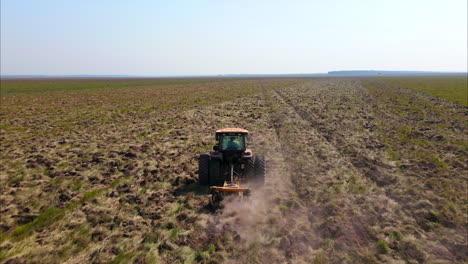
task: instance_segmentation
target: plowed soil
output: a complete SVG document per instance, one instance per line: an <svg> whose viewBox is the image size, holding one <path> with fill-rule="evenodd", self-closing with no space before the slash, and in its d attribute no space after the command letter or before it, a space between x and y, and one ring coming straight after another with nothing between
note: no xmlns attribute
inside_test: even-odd
<svg viewBox="0 0 468 264"><path fill-rule="evenodd" d="M0 261L10 263L208 263L461 263L468 261L467 246L467 107L462 105L373 79L236 79L151 86L34 93L10 93L2 96L1 118L0 197ZM264 187L255 191L249 199L226 199L221 210L213 211L208 206L207 188L197 185L197 158L211 149L214 142L214 131L223 127L241 127L251 131L251 149L267 157L267 179Z"/></svg>

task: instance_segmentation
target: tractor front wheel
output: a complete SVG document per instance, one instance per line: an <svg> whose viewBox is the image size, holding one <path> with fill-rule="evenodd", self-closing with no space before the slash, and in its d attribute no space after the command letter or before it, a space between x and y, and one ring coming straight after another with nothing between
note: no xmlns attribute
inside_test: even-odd
<svg viewBox="0 0 468 264"><path fill-rule="evenodd" d="M213 210L216 210L220 208L220 204L224 197L223 196L221 192L217 191L212 191L210 198L210 205Z"/></svg>

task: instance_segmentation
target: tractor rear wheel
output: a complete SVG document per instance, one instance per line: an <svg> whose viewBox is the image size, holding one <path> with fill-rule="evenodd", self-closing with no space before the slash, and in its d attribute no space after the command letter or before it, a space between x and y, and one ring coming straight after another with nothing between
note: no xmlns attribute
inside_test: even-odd
<svg viewBox="0 0 468 264"><path fill-rule="evenodd" d="M253 157L249 159L245 162L244 172L245 178L246 178L248 182L253 182L255 178L255 157Z"/></svg>
<svg viewBox="0 0 468 264"><path fill-rule="evenodd" d="M223 186L224 182L224 174L221 169L221 164L220 160L213 158L211 158L210 161L209 172L210 176L209 178L210 186Z"/></svg>
<svg viewBox="0 0 468 264"><path fill-rule="evenodd" d="M209 183L209 170L210 156L205 154L206 155L200 155L199 160L199 167L198 171L199 179L199 184L202 185L208 185Z"/></svg>
<svg viewBox="0 0 468 264"><path fill-rule="evenodd" d="M262 186L263 186L265 182L266 170L266 166L265 157L263 156L257 156L255 159L254 168L255 166L255 179L254 181L257 185Z"/></svg>

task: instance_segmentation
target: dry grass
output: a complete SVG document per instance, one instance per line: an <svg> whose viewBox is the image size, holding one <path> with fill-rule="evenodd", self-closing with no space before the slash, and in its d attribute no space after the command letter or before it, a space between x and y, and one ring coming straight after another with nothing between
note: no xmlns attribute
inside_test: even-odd
<svg viewBox="0 0 468 264"><path fill-rule="evenodd" d="M90 81L88 88L59 92L55 91L10 93L2 95L0 176L1 186L0 261L67 263L186 263L195 262L292 263L435 262L466 262L466 207L464 199L466 162L465 119L466 107L432 98L407 89L388 86L381 82L338 79L293 80L283 79L218 79L205 82L179 82L127 88L116 84L115 88L91 89L96 80ZM227 201L223 210L214 213L207 209L206 190L196 184L197 156L211 148L215 128L239 125L252 131L252 140L254 152L267 154L269 183L249 200Z"/></svg>

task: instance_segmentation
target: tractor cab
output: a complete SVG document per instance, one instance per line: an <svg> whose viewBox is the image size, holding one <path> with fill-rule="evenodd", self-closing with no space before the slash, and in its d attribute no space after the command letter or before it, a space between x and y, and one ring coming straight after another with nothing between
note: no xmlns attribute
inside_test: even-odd
<svg viewBox="0 0 468 264"><path fill-rule="evenodd" d="M235 151L244 152L246 149L246 145L249 131L244 129L236 128L227 128L221 129L216 131L216 139L218 144L212 148L216 151L224 152L229 151Z"/></svg>

